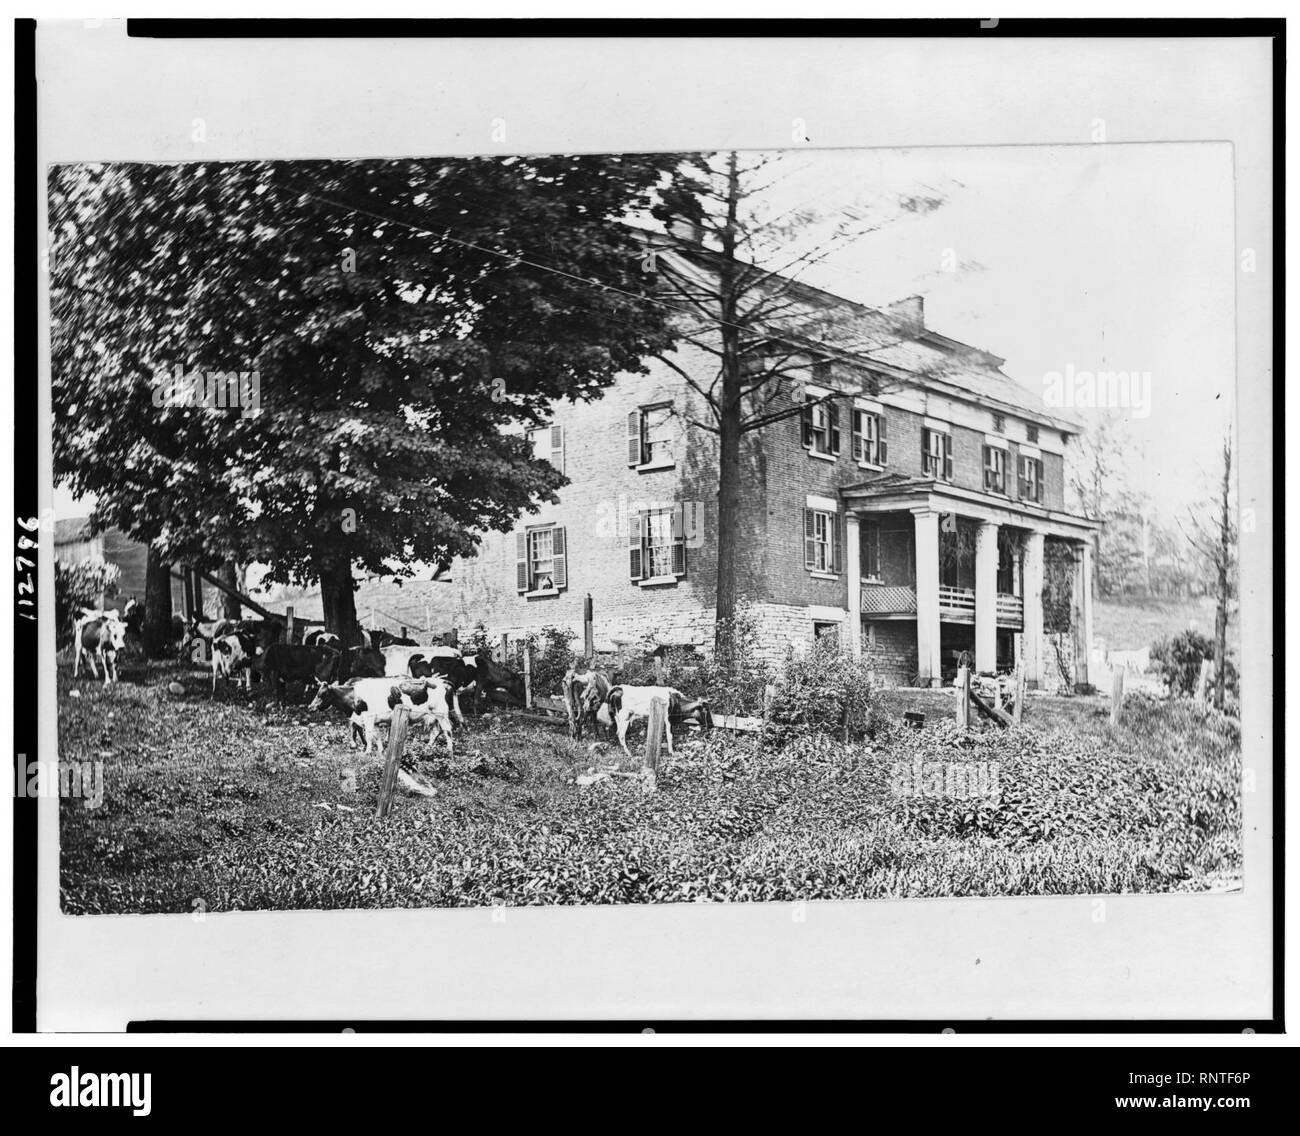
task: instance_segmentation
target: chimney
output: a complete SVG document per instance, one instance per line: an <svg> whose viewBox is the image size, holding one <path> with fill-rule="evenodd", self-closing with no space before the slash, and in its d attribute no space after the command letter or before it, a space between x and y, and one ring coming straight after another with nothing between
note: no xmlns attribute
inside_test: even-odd
<svg viewBox="0 0 1300 1136"><path fill-rule="evenodd" d="M914 295L895 302L887 307L886 311L891 318L903 324L906 329L914 333L918 333L924 329L924 298L918 295Z"/></svg>

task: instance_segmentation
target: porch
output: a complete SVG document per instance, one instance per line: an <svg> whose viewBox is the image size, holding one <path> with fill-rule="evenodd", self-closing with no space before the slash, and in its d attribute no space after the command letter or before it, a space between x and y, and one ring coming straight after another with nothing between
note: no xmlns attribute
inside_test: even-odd
<svg viewBox="0 0 1300 1136"><path fill-rule="evenodd" d="M849 568L849 626L866 630L883 623L915 624L916 674L921 684L937 686L959 652L969 650L978 673L993 673L1010 662L1023 664L1030 684L1041 686L1050 661L1044 635L1069 637L1073 682L1086 684L1092 612L1091 557L1094 522L973 493L929 481L902 486L866 484L841 491L846 505L846 563ZM856 654L862 652L861 634L849 636ZM892 639L913 633L899 626ZM1051 580L1045 581L1045 563L1049 563Z"/></svg>

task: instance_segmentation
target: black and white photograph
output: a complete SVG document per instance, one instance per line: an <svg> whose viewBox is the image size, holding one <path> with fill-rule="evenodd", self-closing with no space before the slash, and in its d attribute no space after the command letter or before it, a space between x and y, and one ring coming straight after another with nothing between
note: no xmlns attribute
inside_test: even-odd
<svg viewBox="0 0 1300 1136"><path fill-rule="evenodd" d="M572 964L661 927L677 941L762 944L761 919L810 944L836 918L866 920L875 958L901 921L948 965L1018 992L951 997L955 1017L1268 1017L1273 645L1270 127L1260 127L1246 213L1242 141L1224 124L1164 130L1150 107L1105 81L1151 47L1146 81L1195 118L1197 60L1262 113L1271 105L1268 40L1089 40L1073 64L1097 89L1070 88L1055 45L1032 39L645 41L663 86L619 100L620 43L516 40L284 41L283 67L245 101L215 79L234 59L253 72L274 40L124 39L112 20L50 29L46 78L69 98L40 133L41 509L19 524L40 551L41 738L15 784L42 807L42 916L82 943L153 930L187 958L256 961L204 935L309 933L382 951L392 921L451 950L457 909L527 968L527 938ZM97 80L76 69L112 35L123 58L189 69L193 85L153 118L96 117ZM728 60L763 112L761 129L670 113L693 102L688 76ZM1042 125L983 126L959 109L963 85L1009 99L1008 62L1045 90ZM918 961L914 1013L875 1013L842 987L790 995L792 1017L933 1017L945 993ZM889 129L819 113L885 68L903 85L879 111L914 100ZM1160 979L1162 939L1185 918L1216 933L1180 932L1169 973L1261 952L1246 985ZM348 50L377 94L354 121L310 100ZM422 133L413 63L438 63L444 123ZM584 104L562 62L577 58L611 97ZM758 92L760 67L784 51L792 66L773 81L789 98ZM742 1015L741 980L693 1012ZM575 973L570 1013L593 1018L624 1004L611 992L585 1008ZM201 1017L255 1017L232 989L230 1007L207 993ZM1014 911L1044 922L1039 950ZM263 976L285 973L284 940ZM1053 993L1053 965L1076 973Z"/></svg>

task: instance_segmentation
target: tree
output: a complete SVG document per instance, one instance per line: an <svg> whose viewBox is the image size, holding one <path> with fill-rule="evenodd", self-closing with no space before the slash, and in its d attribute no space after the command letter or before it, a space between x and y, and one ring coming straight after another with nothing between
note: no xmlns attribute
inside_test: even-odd
<svg viewBox="0 0 1300 1136"><path fill-rule="evenodd" d="M645 300L646 278L638 270L640 242L621 219L659 209L656 191L681 162L673 154L405 161L56 167L51 174L53 361L56 478L98 498L97 517L155 546L158 561L216 569L228 560L265 563L269 582L320 582L327 627L355 640L354 570L399 575L473 553L481 531L510 528L520 513L551 497L564 478L535 456L522 429L542 423L552 399L594 399L620 373L644 371L642 360L670 343L666 312ZM177 373L244 377L238 411L186 407L158 394ZM254 374L260 408L250 409ZM161 594L149 611L162 618Z"/></svg>
<svg viewBox="0 0 1300 1136"><path fill-rule="evenodd" d="M732 653L729 630L735 623L738 586L736 566L742 479L742 441L747 435L808 411L804 402L791 396L793 385L807 377L809 359L845 358L895 346L919 330L908 319L860 309L846 318L844 304L831 304L800 280L807 270L903 213L927 213L944 203L940 195L916 194L898 198L894 211L882 214L851 206L830 217L805 207L770 216L764 212L764 195L781 175L770 155L743 160L734 152L691 156L664 194L666 209L674 217L673 236L689 231L690 239L667 242L680 256L654 258L659 297L673 307L678 342L688 342L714 358L717 371L710 377L692 373L663 352L658 357L678 374L706 407L704 419L691 418L688 425L716 437L718 462L718 504L715 651L724 658Z"/></svg>
<svg viewBox="0 0 1300 1136"><path fill-rule="evenodd" d="M1222 450L1223 468L1216 502L1202 510L1192 511L1190 530L1184 530L1190 543L1212 565L1215 576L1217 597L1214 646L1215 684L1214 702L1217 709L1224 710L1228 671L1227 650L1227 629L1230 605L1235 596L1237 528L1233 520L1232 485L1232 440L1229 432L1224 439ZM1205 518L1213 516L1217 508L1217 516L1211 521Z"/></svg>

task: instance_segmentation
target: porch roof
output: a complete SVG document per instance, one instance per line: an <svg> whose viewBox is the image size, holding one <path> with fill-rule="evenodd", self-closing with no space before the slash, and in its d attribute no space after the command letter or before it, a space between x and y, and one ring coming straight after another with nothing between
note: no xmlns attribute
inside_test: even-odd
<svg viewBox="0 0 1300 1136"><path fill-rule="evenodd" d="M858 483L840 488L839 492L847 510L861 513L886 512L899 510L953 513L964 517L1022 528L1052 536L1083 540L1088 539L1102 527L1101 522L1027 502L1015 501L959 487L933 478L895 474L881 474Z"/></svg>

